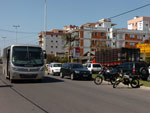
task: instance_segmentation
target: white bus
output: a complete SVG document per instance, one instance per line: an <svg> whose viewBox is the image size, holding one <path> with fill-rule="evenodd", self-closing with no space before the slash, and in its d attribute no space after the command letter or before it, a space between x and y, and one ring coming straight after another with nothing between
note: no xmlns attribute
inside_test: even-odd
<svg viewBox="0 0 150 113"><path fill-rule="evenodd" d="M11 83L12 82L15 80L19 80L24 79L22 80L36 79L40 81L42 80L45 74L45 65L44 61L45 55L41 47L40 46L26 45L12 45L8 47L3 49L3 55L2 59L3 63L3 73L5 77L6 78L10 79Z"/></svg>

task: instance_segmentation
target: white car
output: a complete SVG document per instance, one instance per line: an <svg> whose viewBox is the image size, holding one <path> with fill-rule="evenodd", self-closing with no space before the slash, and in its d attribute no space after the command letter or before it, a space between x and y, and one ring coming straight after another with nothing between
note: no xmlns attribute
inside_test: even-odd
<svg viewBox="0 0 150 113"><path fill-rule="evenodd" d="M48 74L55 75L59 75L60 74L60 70L62 65L61 63L53 63L49 64L48 70Z"/></svg>
<svg viewBox="0 0 150 113"><path fill-rule="evenodd" d="M91 74L95 73L99 73L102 69L102 68L101 64L97 63L87 63L86 66L87 69L93 73Z"/></svg>

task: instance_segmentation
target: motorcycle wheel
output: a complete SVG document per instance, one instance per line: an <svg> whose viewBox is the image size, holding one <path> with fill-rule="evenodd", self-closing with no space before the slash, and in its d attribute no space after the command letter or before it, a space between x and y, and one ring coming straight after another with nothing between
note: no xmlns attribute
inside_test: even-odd
<svg viewBox="0 0 150 113"><path fill-rule="evenodd" d="M131 82L131 86L132 88L136 88L139 87L139 80L137 79L133 79Z"/></svg>
<svg viewBox="0 0 150 113"><path fill-rule="evenodd" d="M113 88L115 88L119 85L120 81L116 81L113 85Z"/></svg>
<svg viewBox="0 0 150 113"><path fill-rule="evenodd" d="M110 81L112 85L116 82L116 78L112 78Z"/></svg>
<svg viewBox="0 0 150 113"><path fill-rule="evenodd" d="M98 76L94 79L94 83L97 85L101 85L101 84L103 80L104 79L100 76Z"/></svg>

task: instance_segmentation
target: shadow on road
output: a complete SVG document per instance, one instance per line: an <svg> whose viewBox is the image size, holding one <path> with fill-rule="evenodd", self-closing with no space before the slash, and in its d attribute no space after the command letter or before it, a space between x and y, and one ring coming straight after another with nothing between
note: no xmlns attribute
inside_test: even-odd
<svg viewBox="0 0 150 113"><path fill-rule="evenodd" d="M140 87L135 88L129 87L125 87L121 86L113 89L139 89Z"/></svg>
<svg viewBox="0 0 150 113"><path fill-rule="evenodd" d="M47 76L45 77L44 77L43 81L40 83L51 83L60 82L64 82L64 80L62 80L54 78Z"/></svg>
<svg viewBox="0 0 150 113"><path fill-rule="evenodd" d="M14 83L16 84L20 83L19 84L34 83L42 83L40 84L47 83L52 83L63 82L65 81L54 78L46 76L45 76L43 80L15 80Z"/></svg>
<svg viewBox="0 0 150 113"><path fill-rule="evenodd" d="M0 88L4 88L9 87L9 88L13 86L11 85L0 85Z"/></svg>

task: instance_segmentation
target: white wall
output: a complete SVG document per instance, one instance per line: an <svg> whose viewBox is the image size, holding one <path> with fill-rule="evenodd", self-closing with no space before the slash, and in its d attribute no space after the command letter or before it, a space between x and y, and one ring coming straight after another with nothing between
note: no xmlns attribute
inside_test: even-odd
<svg viewBox="0 0 150 113"><path fill-rule="evenodd" d="M65 52L64 47L63 49L64 43L62 41L62 37L59 35L58 34L56 38L56 35L50 36L52 35L47 35L46 42L46 50L47 54L56 54L58 52Z"/></svg>
<svg viewBox="0 0 150 113"><path fill-rule="evenodd" d="M128 29L132 30L133 25L132 24L128 24Z"/></svg>
<svg viewBox="0 0 150 113"><path fill-rule="evenodd" d="M83 44L84 44L84 48L83 48L83 54L87 53L88 51L90 51L90 46L92 46L90 45L91 44L90 42L92 41L90 39L91 39L91 32L90 31L84 31L84 38L83 39L85 40L83 41L84 42ZM84 38L85 38L85 39Z"/></svg>

